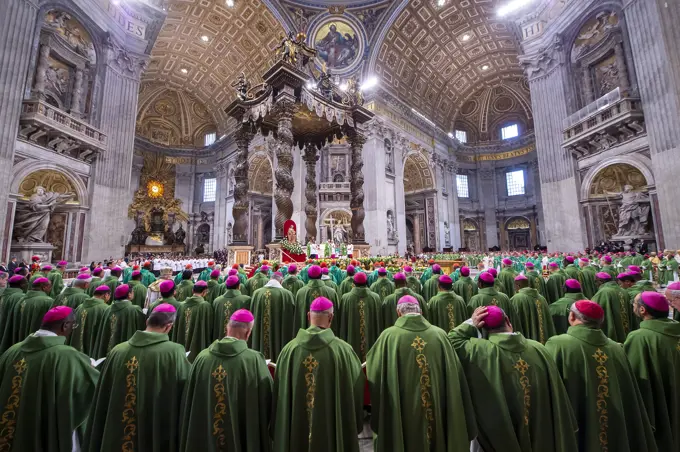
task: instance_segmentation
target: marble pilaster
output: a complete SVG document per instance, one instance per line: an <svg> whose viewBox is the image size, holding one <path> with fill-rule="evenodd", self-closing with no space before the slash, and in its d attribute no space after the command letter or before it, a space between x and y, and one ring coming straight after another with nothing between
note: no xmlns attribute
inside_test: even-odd
<svg viewBox="0 0 680 452"><path fill-rule="evenodd" d="M31 56L31 48L35 25L37 8L34 2L26 0L3 0L2 5L2 13L0 17L0 226L3 232L2 246L0 248L0 260L7 261L9 250L9 238L11 234L11 223L7 221L13 216L14 205L9 198L9 189L14 157L14 145L17 135L24 89Z"/></svg>
<svg viewBox="0 0 680 452"><path fill-rule="evenodd" d="M680 248L680 205L677 201L677 176L680 172L680 128L676 125L680 114L680 29L677 25L680 21L680 10L676 2L655 0L626 0L625 7L632 52L640 95L642 99L653 170L656 184L664 243L659 243L659 247L676 249Z"/></svg>
<svg viewBox="0 0 680 452"><path fill-rule="evenodd" d="M132 54L111 39L108 46L101 109L101 129L107 136L108 151L98 157L94 165L93 190L92 195L97 201L92 206L89 222L86 250L88 250L87 261L98 261L113 256L122 256L129 232L125 229L129 199L123 195L129 190L133 156L137 105L140 77L146 65L146 56Z"/></svg>

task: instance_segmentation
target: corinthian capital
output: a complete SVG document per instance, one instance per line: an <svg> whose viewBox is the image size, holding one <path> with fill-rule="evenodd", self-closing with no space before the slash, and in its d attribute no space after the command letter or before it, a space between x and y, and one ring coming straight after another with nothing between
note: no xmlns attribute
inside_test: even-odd
<svg viewBox="0 0 680 452"><path fill-rule="evenodd" d="M561 38L558 34L551 44L545 48L541 48L538 52L532 55L520 56L519 59L527 77L530 81L547 76L557 68L564 63L565 55Z"/></svg>
<svg viewBox="0 0 680 452"><path fill-rule="evenodd" d="M148 61L148 56L136 54L129 51L112 38L109 37L107 51L107 64L123 75L135 78L139 78L146 68Z"/></svg>

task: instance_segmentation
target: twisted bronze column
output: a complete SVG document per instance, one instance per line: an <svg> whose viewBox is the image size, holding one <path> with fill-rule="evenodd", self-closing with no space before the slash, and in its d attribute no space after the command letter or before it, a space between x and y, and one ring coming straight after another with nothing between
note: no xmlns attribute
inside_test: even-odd
<svg viewBox="0 0 680 452"><path fill-rule="evenodd" d="M364 181L364 177L362 172L363 164L362 150L367 138L355 129L351 129L348 133L347 137L351 147L351 166L350 183L351 195L350 206L352 213L351 223L353 236L352 243L359 244L365 243L365 232L363 222L365 217L364 202L364 193L363 189Z"/></svg>
<svg viewBox="0 0 680 452"><path fill-rule="evenodd" d="M276 187L274 199L277 209L275 220L276 234L277 238L283 237L283 229L284 223L292 217L293 211L292 193L294 188L294 180L292 176L293 164L292 148L294 143L292 128L292 120L296 107L292 102L286 101L279 101L275 108L275 113L278 117L277 138L276 148L277 166L275 171Z"/></svg>
<svg viewBox="0 0 680 452"><path fill-rule="evenodd" d="M234 195L233 216L234 220L233 229L233 244L247 244L248 240L248 216L249 210L248 187L248 180L249 164L248 160L249 144L253 137L253 133L250 130L249 126L243 126L235 133L235 139L237 146L237 154L236 165L234 174L235 182Z"/></svg>
<svg viewBox="0 0 680 452"><path fill-rule="evenodd" d="M316 242L317 232L316 224L317 218L317 196L316 173L316 162L320 159L317 154L315 145L311 144L307 144L305 148L305 152L303 158L306 164L306 176L305 180L306 184L305 194L307 203L305 207L306 219L306 243Z"/></svg>

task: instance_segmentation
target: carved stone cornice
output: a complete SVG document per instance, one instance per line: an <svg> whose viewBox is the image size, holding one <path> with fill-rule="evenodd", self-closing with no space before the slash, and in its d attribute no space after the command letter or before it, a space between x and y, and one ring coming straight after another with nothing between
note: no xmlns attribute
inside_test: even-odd
<svg viewBox="0 0 680 452"><path fill-rule="evenodd" d="M565 63L565 52L562 43L562 39L560 35L555 35L552 42L549 46L539 49L537 53L530 55L520 56L519 59L529 82L544 78L551 74L553 71Z"/></svg>
<svg viewBox="0 0 680 452"><path fill-rule="evenodd" d="M114 39L109 37L107 44L106 61L109 66L121 74L127 77L138 79L147 67L149 56L137 54L129 51L121 45Z"/></svg>
<svg viewBox="0 0 680 452"><path fill-rule="evenodd" d="M369 138L376 138L381 139L388 138L392 138L393 131L383 121L376 117L366 124L367 134Z"/></svg>

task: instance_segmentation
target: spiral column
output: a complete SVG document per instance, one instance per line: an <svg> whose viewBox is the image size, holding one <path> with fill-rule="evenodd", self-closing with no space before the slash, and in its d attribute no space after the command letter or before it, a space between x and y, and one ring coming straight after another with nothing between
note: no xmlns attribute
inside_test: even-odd
<svg viewBox="0 0 680 452"><path fill-rule="evenodd" d="M233 215L234 220L233 231L233 244L244 245L248 243L248 213L249 209L248 188L248 180L249 164L248 159L249 145L253 137L253 134L248 127L244 126L236 132L235 139L237 146L237 152L236 165L234 175L235 181Z"/></svg>
<svg viewBox="0 0 680 452"><path fill-rule="evenodd" d="M306 204L305 208L306 218L306 243L316 242L317 232L316 224L317 220L317 195L316 172L316 163L319 159L315 145L311 144L306 144L305 151L303 158L306 164L306 176L305 180L306 186L305 190Z"/></svg>
<svg viewBox="0 0 680 452"><path fill-rule="evenodd" d="M283 235L283 229L284 223L292 217L293 211L292 193L294 188L294 180L292 175L293 165L293 161L292 148L294 144L292 126L292 120L296 107L291 101L280 101L275 107L278 118L276 150L277 163L277 167L275 171L276 187L274 198L277 210L275 219L276 237L280 239Z"/></svg>
<svg viewBox="0 0 680 452"><path fill-rule="evenodd" d="M362 154L363 146L366 141L366 137L355 129L351 129L348 133L347 137L351 148L351 164L350 187L351 193L350 206L352 213L351 223L353 236L352 243L357 244L365 244L365 232L363 222L365 217L364 202L364 178L362 170L363 166L363 159Z"/></svg>

